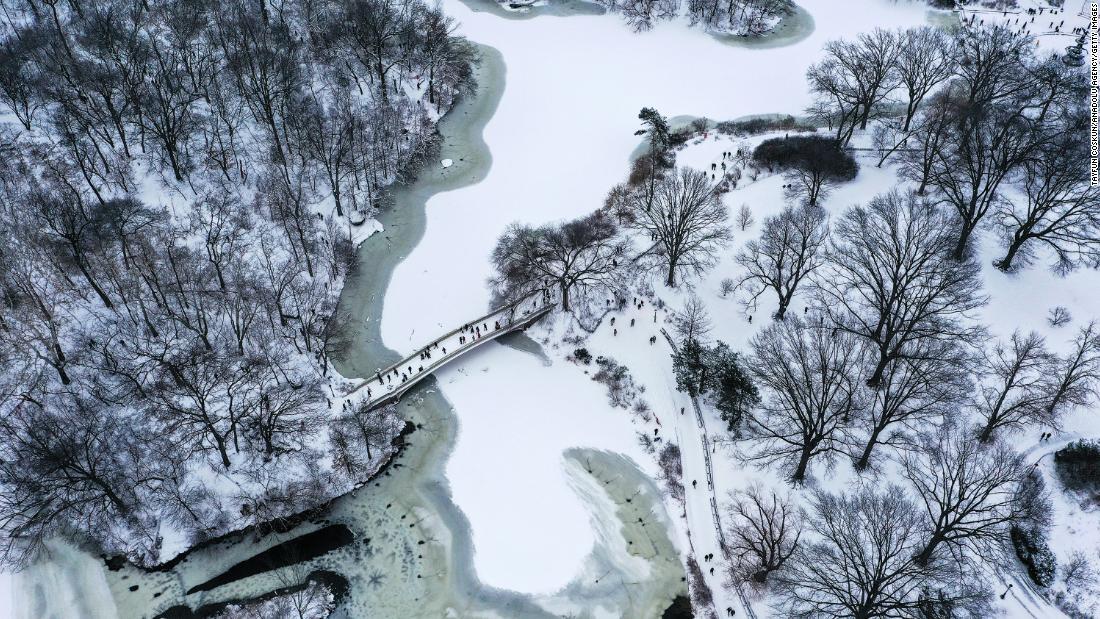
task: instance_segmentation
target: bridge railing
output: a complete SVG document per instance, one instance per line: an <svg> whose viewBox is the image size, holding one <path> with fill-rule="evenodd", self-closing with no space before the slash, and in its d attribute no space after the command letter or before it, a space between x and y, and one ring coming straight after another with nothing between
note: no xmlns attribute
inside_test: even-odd
<svg viewBox="0 0 1100 619"><path fill-rule="evenodd" d="M516 325L522 325L546 314L553 308L556 302L548 289L539 289L470 321L440 336L388 367L376 370L375 377L369 377L353 389L352 394L365 388L379 376L385 377L396 372L400 374L402 369L415 363L420 369L404 383L399 384L370 400L371 406L376 406L401 394L425 376L430 374L443 364L486 341L504 333L511 332ZM480 338L476 338L471 334L465 343L455 347L426 366L420 364L420 355L426 352L431 352L436 345L446 341L489 321L497 323L498 327L485 330ZM531 304L530 309L524 309L525 304ZM506 317L505 321L501 322L501 317Z"/></svg>

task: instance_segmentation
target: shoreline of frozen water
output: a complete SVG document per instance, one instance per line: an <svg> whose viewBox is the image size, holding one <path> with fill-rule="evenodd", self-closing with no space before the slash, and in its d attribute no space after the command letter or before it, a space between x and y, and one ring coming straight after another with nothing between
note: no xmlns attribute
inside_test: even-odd
<svg viewBox="0 0 1100 619"><path fill-rule="evenodd" d="M815 29L815 22L813 16L800 5L796 3L794 10L780 18L776 25L763 35L751 35L741 36L728 33L708 32L710 36L723 44L732 46L759 49L766 49L791 45L803 40L811 35Z"/></svg>
<svg viewBox="0 0 1100 619"><path fill-rule="evenodd" d="M472 564L474 551L469 523L452 499L444 471L457 434L457 416L431 380L401 403L401 413L418 428L387 470L364 486L334 500L330 510L289 530L253 540L243 538L196 550L167 571L149 572L129 565L107 575L122 618L177 612L259 598L268 592L300 582L317 573L334 572L347 578L350 588L333 616L442 616L450 609L472 616L551 617L545 607L600 605L646 616L658 616L683 589L679 556L670 538L667 515L657 518L663 531L645 530L649 554L612 552L616 546L643 546L640 533L627 524L619 495L630 496L649 483L650 508L662 514L658 490L629 459L591 454L599 462L610 502L591 505L593 522L602 530L592 554L604 568L631 569L634 576L645 576L630 596L615 590L598 599L572 600L570 591L581 591L583 575L578 575L575 588L537 600L530 595L492 588L480 582ZM349 326L354 336L347 356L336 363L344 376L364 376L400 355L383 345L378 322L392 270L423 236L425 203L433 194L480 181L491 167L491 156L480 134L503 92L505 65L497 50L481 46L482 65L477 68L478 94L461 101L439 127L443 140L440 156L453 159L453 165L439 170L430 164L416 181L393 191L393 206L379 217L386 231L360 248L359 265L341 296L341 310L354 309ZM333 522L344 524L355 533L355 541L322 556L281 569L255 574L207 591L187 591L257 553Z"/></svg>

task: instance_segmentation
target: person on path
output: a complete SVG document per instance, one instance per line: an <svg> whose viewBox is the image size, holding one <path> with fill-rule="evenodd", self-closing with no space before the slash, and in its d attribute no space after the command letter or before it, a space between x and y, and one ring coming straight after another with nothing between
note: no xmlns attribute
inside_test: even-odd
<svg viewBox="0 0 1100 619"><path fill-rule="evenodd" d="M735 616L735 612L733 608L731 607L727 607L726 612L727 610L727 616L731 616L729 617Z"/></svg>
<svg viewBox="0 0 1100 619"><path fill-rule="evenodd" d="M692 483L693 489L697 488L697 480L692 480Z"/></svg>
<svg viewBox="0 0 1100 619"><path fill-rule="evenodd" d="M635 320L633 317L630 322L630 326L632 327L635 326Z"/></svg>

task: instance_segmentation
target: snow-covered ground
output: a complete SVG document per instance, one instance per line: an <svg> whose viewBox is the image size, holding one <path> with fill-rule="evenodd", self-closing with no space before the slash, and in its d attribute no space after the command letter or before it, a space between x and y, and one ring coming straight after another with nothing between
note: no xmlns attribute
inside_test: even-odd
<svg viewBox="0 0 1100 619"><path fill-rule="evenodd" d="M387 294L381 329L387 347L409 353L426 340L485 312L488 302L489 253L503 229L513 221L537 223L573 218L599 208L608 189L626 176L629 154L637 148L638 109L649 105L669 116L688 114L723 120L756 113L800 113L810 103L804 69L819 58L823 42L883 26L898 27L927 23L929 14L922 2L803 0L799 3L814 17L815 31L788 48L754 49L726 45L681 23L662 23L649 33L634 34L612 15L506 21L490 12L474 11L459 0L445 0L443 8L460 22L458 33L500 50L508 67L505 93L483 136L494 159L488 177L478 184L437 195L428 202L425 238L395 271ZM637 442L638 432L676 439L682 447L688 499L686 520L669 508L682 539L681 552L718 552L709 503L754 478L781 484L768 473L746 467L734 458L736 446L712 443L716 488L706 488L701 428L695 423L689 399L675 390L667 344L658 334L668 315L647 305L624 313L617 336L605 325L583 344L628 366L656 417L647 423L608 403L605 388L565 358L572 346L556 346L565 327L559 322L533 329L532 337L546 340L549 362L513 346L489 344L438 372L440 387L459 415L459 437L445 469L455 503L470 521L477 577L489 586L540 594L556 591L582 572L586 557L600 541L592 525L591 509L565 456L570 448L589 447L625 454L655 476L655 461ZM1039 266L1010 277L989 266L998 243L987 233L981 249L990 304L982 317L1000 337L1019 327L1040 329L1057 351L1087 318L1099 314L1094 291L1100 289L1100 274L1085 271L1057 280ZM742 305L719 294L721 279L735 275L732 258L745 241L759 234L761 220L783 208L781 177L764 177L726 196L730 210L749 203L757 224L737 233L721 264L693 286L715 318L713 336L742 351L757 329L767 324L771 299L764 296L751 325ZM825 206L832 214L898 184L894 170L861 160L860 176L828 197ZM740 141L712 135L678 152L678 164L707 168ZM1080 540L1082 521L1075 517L1051 537L1063 559L1067 545ZM1076 320L1069 328L1047 329L1045 315L1052 305L1067 305ZM1011 616L1053 616L1050 607L1019 604L1014 594L1003 603ZM719 609L740 604L722 585L721 567L708 577ZM705 425L711 438L722 435L722 422L706 410ZM675 306L684 291L657 290L657 296ZM0 605L7 594L7 581L0 577ZM842 464L835 484L850 474ZM801 298L790 309L801 312Z"/></svg>
<svg viewBox="0 0 1100 619"><path fill-rule="evenodd" d="M607 16L546 17L503 24L497 16L472 11L456 0L444 5L460 22L459 33L501 50L508 68L506 91L484 134L493 156L493 168L483 183L434 197L427 206L427 228L422 244L396 269L383 314L382 332L387 345L402 350L415 346L417 330L447 328L483 311L488 302L489 252L503 228L512 221L538 223L573 218L598 208L607 190L625 177L628 155L638 146L636 111L650 105L668 115L689 114L720 120L761 113L799 113L810 103L804 75L826 40L851 37L875 27L903 27L927 22L930 14L922 4L874 0L846 3L842 8L825 0L801 2L814 19L816 31L794 46L761 50L726 46L679 23L660 24L650 33L635 35ZM638 427L625 411L608 406L599 386L564 359L568 346L552 352L550 367L516 350L499 346L440 372L442 389L459 414L460 434L447 470L455 501L471 521L478 576L487 584L523 591L548 591L566 582L594 541L568 483L560 458L566 448L581 444L621 450L643 463L634 435L655 427ZM999 245L989 233L983 239L982 258L990 304L983 316L997 337L1020 327L1040 329L1059 350L1083 321L1099 312L1090 291L1100 288L1096 272L1080 272L1059 280L1039 266L1010 277L989 266ZM648 344L665 316L654 326L649 307L637 312L639 326L612 336L607 325L585 343L595 354L609 354L630 368L668 434L674 431L684 451L685 485L704 476L700 433L693 422L668 422L687 400L675 391L665 343ZM758 234L761 220L783 208L781 177L763 177L726 197L731 211L747 202L758 223L737 237L721 264L695 285L715 319L715 337L742 351L758 327L767 325L771 299L763 298L751 326L742 305L719 294L721 279L737 274L731 259L740 245ZM689 491L688 518L698 556L715 551L709 501L768 473L746 468L733 457L733 445L714 445L716 491ZM899 184L894 170L863 160L859 178L830 195L825 204L832 214ZM678 164L706 168L738 143L714 134L678 153ZM1078 319L1070 329L1047 330L1045 316L1053 305L1066 305ZM721 590L720 568L710 580L718 608L738 605ZM721 422L710 412L706 420L711 436L722 436ZM1061 49L1064 36L1043 37L1043 48ZM675 305L679 293L658 290L657 295ZM833 482L839 484L852 475L842 464ZM1030 612L1054 612L1048 607L1031 605Z"/></svg>
<svg viewBox="0 0 1100 619"><path fill-rule="evenodd" d="M905 26L926 23L928 10L919 3L862 0L840 10L829 0L802 2L815 21L816 31L794 46L762 50L727 46L681 23L661 24L650 33L634 34L614 16L545 17L507 22L452 0L443 7L460 22L459 34L501 50L507 66L506 92L483 134L494 161L486 180L429 200L424 240L395 271L382 318L382 335L389 348L412 351L424 331L441 332L483 313L488 304L489 253L503 229L513 221L540 223L576 217L599 207L607 190L625 176L628 156L637 147L638 110L652 105L666 115L691 114L720 119L770 112L799 114L810 102L803 75L828 39L852 36L880 25ZM471 521L478 576L488 585L533 592L547 592L566 583L594 542L593 534L562 470L561 455L569 446L588 445L639 453L626 412L609 408L601 387L559 360L548 368L513 348L496 347L440 373L443 390L458 412L461 431L447 470L455 501ZM636 356L614 354L632 369L648 354L667 362L667 348L648 348L648 334ZM674 398L669 384L655 384L654 409Z"/></svg>

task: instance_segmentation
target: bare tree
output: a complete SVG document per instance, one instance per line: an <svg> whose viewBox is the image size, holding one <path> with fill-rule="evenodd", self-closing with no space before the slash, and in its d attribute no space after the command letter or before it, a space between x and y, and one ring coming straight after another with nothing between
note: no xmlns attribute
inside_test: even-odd
<svg viewBox="0 0 1100 619"><path fill-rule="evenodd" d="M361 65L368 73L374 86L380 94L383 103L388 103L390 96L388 83L389 71L401 61L402 57L398 50L405 39L409 36L412 25L406 18L411 4L389 0L357 0L346 5L347 16L343 21L351 49Z"/></svg>
<svg viewBox="0 0 1100 619"><path fill-rule="evenodd" d="M933 94L916 118L916 124L912 126L911 133L903 136L909 147L901 152L900 163L901 174L906 178L918 184L917 195L924 195L931 179L933 167L950 135L950 124L957 102L948 88ZM883 161L889 154L884 152Z"/></svg>
<svg viewBox="0 0 1100 619"><path fill-rule="evenodd" d="M1015 429L1032 422L1049 423L1054 421L1046 416L1046 403L1047 395L1044 389L1045 374L1050 364L1050 355L1047 351L1044 340L1039 334L1032 332L1025 336L1015 331L1008 342L998 342L985 353L981 369L983 381L976 404L984 422L980 437L981 442L988 442L998 430L1007 431Z"/></svg>
<svg viewBox="0 0 1100 619"><path fill-rule="evenodd" d="M734 578L749 580L762 585L766 583L770 574L781 569L798 547L802 532L801 527L802 515L800 510L790 502L789 497L781 497L774 491L766 491L758 485L753 485L747 490L731 494L731 501L727 507L727 521L726 534L733 563L732 570Z"/></svg>
<svg viewBox="0 0 1100 619"><path fill-rule="evenodd" d="M354 153L353 142L358 123L362 122L350 107L350 102L342 98L328 110L324 109L319 101L315 101L309 108L309 128L305 135L311 155L320 163L333 198L338 216L343 214L343 186L347 178L352 172L352 161Z"/></svg>
<svg viewBox="0 0 1100 619"><path fill-rule="evenodd" d="M888 363L879 384L864 396L867 404L860 413L861 446L853 454L856 470L864 470L870 465L873 452L879 446L907 449L912 447L914 435L929 424L938 424L966 400L971 386L969 379L971 360L953 341L926 340L912 344L904 356Z"/></svg>
<svg viewBox="0 0 1100 619"><path fill-rule="evenodd" d="M743 232L755 222L750 207L746 204L743 203L739 208L737 218L737 227Z"/></svg>
<svg viewBox="0 0 1100 619"><path fill-rule="evenodd" d="M750 240L735 260L747 271L738 284L747 288L750 294L749 303L753 304L767 290L774 290L778 298L778 308L774 316L782 321L800 282L812 273L821 263L820 249L824 244L828 234L827 216L822 209L809 206L787 207L778 215L765 219L760 240Z"/></svg>
<svg viewBox="0 0 1100 619"><path fill-rule="evenodd" d="M984 28L962 28L957 35L956 53L960 56L955 68L961 88L966 108L979 107L1027 94L1034 84L1026 68L1032 57L1032 38L1001 24Z"/></svg>
<svg viewBox="0 0 1100 619"><path fill-rule="evenodd" d="M588 216L560 225L547 225L537 228L514 224L505 231L491 255L495 273L490 279L490 284L499 299L514 300L548 286L556 286L561 296L562 307L566 311L571 311L571 295L575 292L584 297L590 290L615 288L618 283L616 276L626 259L626 245L608 214L598 211Z"/></svg>
<svg viewBox="0 0 1100 619"><path fill-rule="evenodd" d="M906 111L902 128L902 132L908 132L912 121L925 97L934 89L953 75L954 69L953 47L948 34L942 29L931 26L921 26L907 29L900 32L897 43L897 55L894 61L894 66L901 86L906 92Z"/></svg>
<svg viewBox="0 0 1100 619"><path fill-rule="evenodd" d="M717 252L728 243L731 236L728 226L728 213L705 171L683 168L659 181L652 205L647 205L644 200L636 199L634 205L634 226L650 235L656 243L661 266L666 272L665 284L675 288L679 277L688 274L699 274L717 262Z"/></svg>
<svg viewBox="0 0 1100 619"><path fill-rule="evenodd" d="M1067 589L1074 590L1086 589L1090 590L1095 588L1097 580L1097 571L1086 553L1081 550L1075 550L1070 556L1068 561L1062 566L1063 581L1065 582Z"/></svg>
<svg viewBox="0 0 1100 619"><path fill-rule="evenodd" d="M772 26L774 19L794 9L791 0L691 0L688 6L689 14L693 23L702 23L710 29L741 35L762 34Z"/></svg>
<svg viewBox="0 0 1100 619"><path fill-rule="evenodd" d="M955 211L960 231L954 255L960 258L967 250L970 238L986 216L1001 200L1001 186L1005 179L1031 157L1042 142L1052 119L1050 109L1064 107L1074 82L1063 72L1052 72L1033 60L1031 39L1004 26L964 29L959 33L958 48L961 57L957 66L958 77L953 83L955 103L948 125L948 136L935 156L928 176L929 182Z"/></svg>
<svg viewBox="0 0 1100 619"><path fill-rule="evenodd" d="M926 436L921 453L907 453L902 460L905 474L914 486L925 516L922 526L920 549L916 559L919 564L927 566L942 548L956 559L961 559L972 551L985 551L985 545L1001 539L1015 515L1015 490L1024 473L1020 457L1008 447L999 443L983 447L966 429L953 428L937 432L938 436Z"/></svg>
<svg viewBox="0 0 1100 619"><path fill-rule="evenodd" d="M945 217L914 195L895 191L874 197L869 205L851 207L834 226L824 265L818 270L814 278L817 301L837 328L865 339L870 344L872 369L867 384L878 385L889 362L907 357L915 344L924 340L952 340L962 343L973 340L980 330L972 323L970 312L986 303L980 292L979 269L973 260L954 261L950 256L953 239L951 228Z"/></svg>
<svg viewBox="0 0 1100 619"><path fill-rule="evenodd" d="M0 527L4 540L0 555L5 561L16 562L34 555L45 540L55 535L75 532L103 539L107 531L129 524L131 533L138 527L144 499L172 474L172 461L146 457L135 461L130 456L149 456L154 441L127 420L85 398L63 393L49 398L53 401L28 402L10 412L0 424L0 441L6 457L0 462L0 481L6 489L0 496ZM137 441L145 441L145 449L130 449ZM113 547L104 550L114 551L121 540L110 540Z"/></svg>
<svg viewBox="0 0 1100 619"><path fill-rule="evenodd" d="M1086 123L1069 121L1053 126L1051 139L1025 160L1020 169L1019 177L1024 200L1002 200L997 203L997 223L1007 243L1004 257L994 263L1002 270L1011 271L1017 261L1028 262L1033 259L1035 244L1051 249L1056 258L1055 269L1063 274L1082 264L1093 266L1100 265L1100 188L1091 186L1086 164L1088 160L1087 145L1076 137L1088 128Z"/></svg>
<svg viewBox="0 0 1100 619"><path fill-rule="evenodd" d="M868 489L846 496L816 494L810 527L816 535L815 540L803 542L786 569L778 574L779 580L777 609L782 616L810 618L861 618L916 617L930 580L928 573L913 560L921 525L920 515L901 487L890 485L880 492Z"/></svg>
<svg viewBox="0 0 1100 619"><path fill-rule="evenodd" d="M956 217L957 239L952 255L957 259L962 259L968 250L971 237L986 216L1001 199L1001 185L1010 174L1022 164L1035 147L1034 120L1016 106L1004 104L996 106L961 108L948 125L948 135L934 157L929 176L929 183L954 211Z"/></svg>
<svg viewBox="0 0 1100 619"><path fill-rule="evenodd" d="M792 481L803 482L811 460L818 457L829 461L840 449L841 433L858 409L858 383L860 379L860 347L856 338L841 330L807 325L799 318L793 317L768 327L753 338L749 366L763 392L763 403L747 415L749 435L761 441L760 446L748 458L763 462L781 462L788 466Z"/></svg>
<svg viewBox="0 0 1100 619"><path fill-rule="evenodd" d="M609 11L621 13L631 28L638 33L650 30L657 21L671 18L678 14L680 6L680 0L599 0Z"/></svg>
<svg viewBox="0 0 1100 619"><path fill-rule="evenodd" d="M337 418L332 424L333 442L333 457L335 468L349 479L355 480L364 479L383 458L394 451L393 437L397 435L403 424L401 417L393 404L371 410L361 407Z"/></svg>
<svg viewBox="0 0 1100 619"><path fill-rule="evenodd" d="M673 319L676 332L685 342L690 341L703 342L713 326L704 302L697 294L690 294L686 299L683 309L674 312Z"/></svg>
<svg viewBox="0 0 1100 619"><path fill-rule="evenodd" d="M1100 325L1095 320L1081 329L1073 343L1073 347L1068 354L1055 356L1043 376L1045 393L1047 397L1043 414L1044 418L1056 419L1072 407L1086 405L1096 397L1100 379Z"/></svg>
<svg viewBox="0 0 1100 619"><path fill-rule="evenodd" d="M865 129L874 109L898 85L893 66L897 47L896 34L882 29L877 29L872 32L861 34L856 42L837 40L827 42L825 46L825 59L809 68L807 74L810 90L817 99L817 106L835 123L837 140L843 145L847 144L856 128Z"/></svg>
<svg viewBox="0 0 1100 619"><path fill-rule="evenodd" d="M30 131L35 114L43 104L39 88L35 81L41 79L41 72L34 62L34 58L39 52L37 48L43 43L44 39L35 27L14 29L0 41L0 101L9 108L26 130Z"/></svg>

